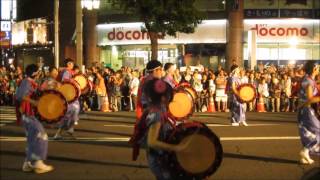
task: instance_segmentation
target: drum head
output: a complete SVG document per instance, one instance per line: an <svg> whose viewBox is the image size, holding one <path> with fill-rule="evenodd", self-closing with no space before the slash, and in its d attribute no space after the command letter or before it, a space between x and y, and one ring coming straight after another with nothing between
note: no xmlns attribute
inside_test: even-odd
<svg viewBox="0 0 320 180"><path fill-rule="evenodd" d="M77 99L80 95L80 90L75 83L68 82L64 82L58 89L59 93L60 91L69 103L72 102Z"/></svg>
<svg viewBox="0 0 320 180"><path fill-rule="evenodd" d="M88 84L88 82L87 78L83 75L76 75L73 79L79 84L81 91L82 91L87 88Z"/></svg>
<svg viewBox="0 0 320 180"><path fill-rule="evenodd" d="M253 101L255 98L255 90L252 86L248 86L244 85L246 86L242 86L239 90L240 97L242 101L247 102Z"/></svg>
<svg viewBox="0 0 320 180"><path fill-rule="evenodd" d="M40 120L45 121L49 123L56 122L60 120L60 118L62 118L67 110L67 102L63 95L57 91L53 90L48 90L50 91L44 91L38 101L37 110L39 117L40 115Z"/></svg>
<svg viewBox="0 0 320 180"><path fill-rule="evenodd" d="M191 140L190 145L189 147L182 151L176 154L178 162L184 170L193 174L204 172L209 169L212 164L213 161L214 163L216 151L214 144L211 142L209 138L203 135L199 134L194 134L196 135L190 135L184 138L181 142L183 142Z"/></svg>
<svg viewBox="0 0 320 180"><path fill-rule="evenodd" d="M172 101L169 105L169 111L173 116L177 118L181 118L186 117L192 113L193 107L193 103L192 99L190 99L189 95L185 92L179 92L175 93Z"/></svg>
<svg viewBox="0 0 320 180"><path fill-rule="evenodd" d="M220 165L222 161L223 154L223 150L219 139L205 124L197 122L193 122L189 123L185 123L179 124L174 132L173 136L167 142L173 144L178 144L186 141L191 140L190 145L184 150L180 152L176 153L168 152L168 157L164 156L166 166L168 166L172 176L173 176L173 179L203 179L213 174L217 170Z"/></svg>

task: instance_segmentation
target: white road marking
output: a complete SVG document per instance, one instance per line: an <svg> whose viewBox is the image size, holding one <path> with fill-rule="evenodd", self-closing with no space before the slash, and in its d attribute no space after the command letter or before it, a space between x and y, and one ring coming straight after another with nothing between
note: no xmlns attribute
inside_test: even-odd
<svg viewBox="0 0 320 180"><path fill-rule="evenodd" d="M108 125L103 125L106 127L129 127L127 128L131 127L130 128L135 126L133 125L127 125L115 124L112 124Z"/></svg>
<svg viewBox="0 0 320 180"><path fill-rule="evenodd" d="M209 127L221 127L225 126L226 127L230 126L231 128L231 124L212 124L208 123L210 124L205 124ZM270 123L268 124L248 124L250 128L250 126L270 126L281 125L279 124L274 124Z"/></svg>
<svg viewBox="0 0 320 180"><path fill-rule="evenodd" d="M275 136L273 137L221 137L220 140L223 141L247 141L266 140L298 140L301 138L298 136ZM128 142L130 138L128 137L83 137L79 137L75 139L70 139L54 140L50 138L49 141L87 141L106 142ZM17 142L26 141L26 138L24 137L10 137L0 136L0 141L7 142Z"/></svg>
<svg viewBox="0 0 320 180"><path fill-rule="evenodd" d="M16 121L1 120L0 120L0 123L12 123Z"/></svg>
<svg viewBox="0 0 320 180"><path fill-rule="evenodd" d="M117 124L107 124L109 125L104 125L102 126L109 127L122 127L131 128L135 126L133 125ZM231 124L213 124L207 123L209 124L205 124L209 127L231 127ZM270 126L281 125L279 124L274 124L268 123L270 124L249 124L249 126Z"/></svg>
<svg viewBox="0 0 320 180"><path fill-rule="evenodd" d="M280 136L278 137L221 137L220 140L223 141L235 141L252 140L296 140L301 138L298 136Z"/></svg>

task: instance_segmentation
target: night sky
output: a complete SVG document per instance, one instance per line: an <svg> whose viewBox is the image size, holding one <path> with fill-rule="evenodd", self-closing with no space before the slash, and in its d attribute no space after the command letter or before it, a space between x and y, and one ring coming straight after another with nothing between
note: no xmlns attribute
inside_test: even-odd
<svg viewBox="0 0 320 180"><path fill-rule="evenodd" d="M54 1L52 0L17 0L17 21L21 21L23 20L36 18L41 17L53 17L53 7Z"/></svg>

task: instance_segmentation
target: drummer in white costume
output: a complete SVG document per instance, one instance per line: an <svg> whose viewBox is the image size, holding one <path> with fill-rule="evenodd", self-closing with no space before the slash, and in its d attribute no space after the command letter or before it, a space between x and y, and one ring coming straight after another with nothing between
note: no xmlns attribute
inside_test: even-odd
<svg viewBox="0 0 320 180"><path fill-rule="evenodd" d="M73 137L74 138L73 133L74 135L74 129L75 121L76 123L79 119L80 105L78 99L77 99L71 103L68 104L68 108L67 112L63 118L62 119L58 129L54 137L54 139L62 139L62 131L65 130L66 130L67 134ZM66 59L66 67L63 71L62 74L62 78L61 82L68 81L72 79L74 72L73 74L74 61L71 59Z"/></svg>
<svg viewBox="0 0 320 180"><path fill-rule="evenodd" d="M48 137L46 132L43 126L35 116L35 108L38 102L33 99L38 87L36 83L33 78L37 75L38 66L34 64L27 65L26 72L27 77L22 80L20 85L17 90L16 97L19 102L20 106L19 110L21 111L23 125L25 128L27 140L26 154L26 158L23 164L22 170L25 172L45 173L53 170L52 166L44 164L44 159L45 161L47 157L48 145Z"/></svg>

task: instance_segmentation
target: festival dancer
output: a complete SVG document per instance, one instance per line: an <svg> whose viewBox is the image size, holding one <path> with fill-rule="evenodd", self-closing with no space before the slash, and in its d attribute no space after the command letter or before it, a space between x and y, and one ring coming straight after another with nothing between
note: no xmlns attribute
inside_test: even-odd
<svg viewBox="0 0 320 180"><path fill-rule="evenodd" d="M62 131L65 130L66 130L67 134L71 136L73 138L75 138L73 134L74 134L74 126L75 124L79 119L80 105L78 99L77 99L71 103L68 103L68 109L65 115L62 119L58 129L54 137L54 139L62 139ZM68 81L72 80L73 74L74 61L73 60L68 58L68 59L65 60L66 66L66 67L62 72L61 82Z"/></svg>
<svg viewBox="0 0 320 180"><path fill-rule="evenodd" d="M19 101L20 107L20 111L22 116L22 120L26 133L27 140L26 157L25 161L23 164L22 170L25 172L45 173L54 170L53 166L47 165L43 162L47 158L48 144L48 137L46 132L43 126L35 116L35 109L33 109L37 106L37 102L34 99L38 86L33 78L37 76L38 67L34 64L26 66L26 73L27 77L23 79L16 93L17 101Z"/></svg>
<svg viewBox="0 0 320 180"><path fill-rule="evenodd" d="M150 60L152 61L149 61L146 67L146 70L148 74L142 79L138 89L137 106L136 111L137 119L138 121L141 117L144 111L148 106L148 101L149 101L146 95L146 92L144 88L145 87L145 83L155 78L161 79L163 72L162 65L159 61L155 60Z"/></svg>
<svg viewBox="0 0 320 180"><path fill-rule="evenodd" d="M234 126L239 126L240 124L245 126L249 126L248 125L246 122L245 109L244 104L240 102L238 98L240 95L239 96L239 91L236 89L241 85L240 74L240 70L239 66L234 65L231 69L231 76L229 80L229 85L231 89L230 91L231 93L231 102L230 100L231 106L231 125Z"/></svg>
<svg viewBox="0 0 320 180"><path fill-rule="evenodd" d="M139 141L139 143L146 145L146 151L149 167L154 175L155 175L156 179L161 180L172 179L173 177L170 173L167 165L164 165L161 160L165 151L178 152L183 150L189 146L191 139L185 142L183 142L177 145L175 144L169 144L164 141L169 138L170 132L175 126L175 122L167 117L167 107L169 103L173 97L173 90L170 85L162 80L156 78L149 81L145 84L146 94L150 99L149 103L148 112L147 116L139 121L140 132L141 134Z"/></svg>
<svg viewBox="0 0 320 180"><path fill-rule="evenodd" d="M175 70L176 68L174 64L172 63L166 63L164 66L164 70L166 74L164 78L162 79L166 82L171 85L172 88L176 88L174 87L178 86L178 82L175 81L173 75L174 77Z"/></svg>
<svg viewBox="0 0 320 180"><path fill-rule="evenodd" d="M46 77L40 87L40 90L56 90L60 84L57 80L56 80L58 76L58 72L57 68L52 66L52 67L49 68L49 72L47 73L49 73L48 77Z"/></svg>
<svg viewBox="0 0 320 180"><path fill-rule="evenodd" d="M150 97L147 97L147 92L145 88L145 84L149 81L155 78L160 79L162 78L162 73L163 73L162 69L162 65L159 61L155 60L150 60L152 61L149 61L146 67L147 75L141 79L141 83L139 84L137 100L136 115L136 121L134 131L132 136L129 142L133 147L133 160L136 160L138 155L139 155L140 144L138 142L139 136L140 134L138 126L140 119L142 119L142 116L146 116L148 111Z"/></svg>
<svg viewBox="0 0 320 180"><path fill-rule="evenodd" d="M301 86L299 94L299 104L301 104L300 109L299 107L298 111L299 133L303 148L300 152L300 162L303 164L311 164L315 162L309 155L310 152L320 153L320 118L316 116L316 112L318 107L312 108L312 105L320 102L320 96L316 96L318 92L316 87L315 76L319 74L319 65L317 65L312 61L308 61L305 65L305 73L306 73L301 82Z"/></svg>

